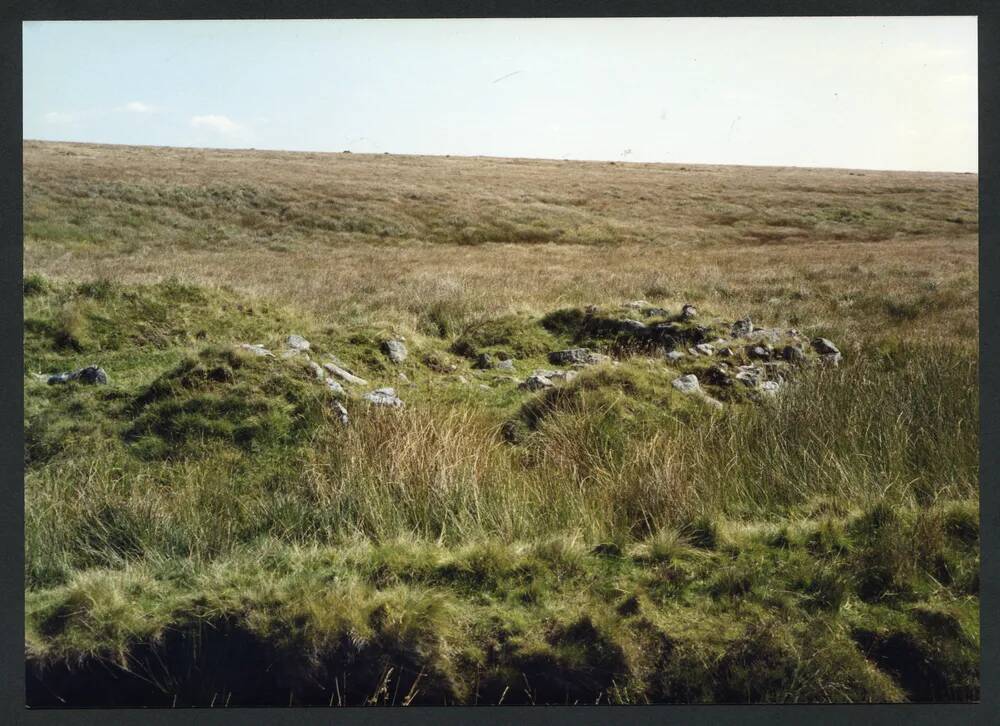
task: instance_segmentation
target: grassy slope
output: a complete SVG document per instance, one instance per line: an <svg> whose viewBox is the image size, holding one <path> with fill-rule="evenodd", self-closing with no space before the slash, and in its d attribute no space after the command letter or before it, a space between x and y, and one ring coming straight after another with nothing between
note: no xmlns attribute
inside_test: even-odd
<svg viewBox="0 0 1000 726"><path fill-rule="evenodd" d="M977 395L974 177L482 160L150 150L54 144L26 144L26 370L48 372L99 361L113 377L107 389L55 389L26 379L27 651L50 687L71 700L285 702L484 702L966 699L978 693ZM689 298L707 309L834 336L848 358L842 368L806 376L797 392L770 405L738 405L719 417L670 392L663 364L638 358L582 376L538 420L530 401L498 372L475 372L459 351L516 349L518 374L543 366L545 349L570 342L534 322L561 306L636 298L672 307ZM305 334L319 354L335 354L375 384L396 386L409 406L402 414L374 417L349 400L354 426L341 428L300 366L226 357L225 348L242 340L276 345L290 331ZM403 333L411 349L405 384L377 348L384 336ZM96 658L142 675L110 689ZM222 386L189 373L222 366L235 372ZM521 443L503 443L501 426L521 420ZM195 641L197 676L182 677ZM763 228L798 231L767 239ZM111 273L141 285L109 283Z"/></svg>

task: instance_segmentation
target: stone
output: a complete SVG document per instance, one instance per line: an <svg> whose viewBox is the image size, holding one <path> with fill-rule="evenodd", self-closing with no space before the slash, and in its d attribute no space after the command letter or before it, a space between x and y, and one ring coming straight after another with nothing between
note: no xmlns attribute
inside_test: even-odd
<svg viewBox="0 0 1000 726"><path fill-rule="evenodd" d="M839 354L840 352L838 348L829 340L821 337L817 337L811 341L811 346L818 354L822 355Z"/></svg>
<svg viewBox="0 0 1000 726"><path fill-rule="evenodd" d="M630 319L623 319L621 322L622 329L629 332L641 332L647 330L647 325L638 320Z"/></svg>
<svg viewBox="0 0 1000 726"><path fill-rule="evenodd" d="M286 345L288 348L300 351L306 351L310 349L310 342L300 335L293 334L286 337Z"/></svg>
<svg viewBox="0 0 1000 726"><path fill-rule="evenodd" d="M778 329L772 328L755 328L750 336L752 340L762 341L766 341L774 343L780 340L783 334Z"/></svg>
<svg viewBox="0 0 1000 726"><path fill-rule="evenodd" d="M753 330L753 325L750 317L745 317L734 322L731 329L731 337L738 338L744 338L750 335Z"/></svg>
<svg viewBox="0 0 1000 726"><path fill-rule="evenodd" d="M405 361L408 355L407 348L402 340L393 339L384 341L381 347L392 363L399 364Z"/></svg>
<svg viewBox="0 0 1000 726"><path fill-rule="evenodd" d="M380 388L364 394L362 398L373 405L398 408L405 406L404 402L397 397L394 389L389 386L384 388Z"/></svg>
<svg viewBox="0 0 1000 726"><path fill-rule="evenodd" d="M357 385L368 386L368 381L353 374L335 363L329 362L322 365L331 374L349 383Z"/></svg>
<svg viewBox="0 0 1000 726"><path fill-rule="evenodd" d="M694 346L694 350L699 354L703 356L710 356L714 355L714 350L711 345L706 343L702 343Z"/></svg>
<svg viewBox="0 0 1000 726"><path fill-rule="evenodd" d="M532 375L522 382L518 387L523 390L536 391L555 386L549 378L538 375Z"/></svg>
<svg viewBox="0 0 1000 726"><path fill-rule="evenodd" d="M806 359L806 356L803 350L797 346L787 345L781 349L780 354L781 359L791 363L799 365L805 363Z"/></svg>
<svg viewBox="0 0 1000 726"><path fill-rule="evenodd" d="M648 307L642 310L643 315L647 317L664 317L669 315L669 311L663 308L657 307Z"/></svg>
<svg viewBox="0 0 1000 726"><path fill-rule="evenodd" d="M340 383L335 380L331 378L328 378L323 381L332 393L339 395L346 395L346 391Z"/></svg>
<svg viewBox="0 0 1000 726"><path fill-rule="evenodd" d="M562 381L568 383L575 379L578 375L578 372L574 370L569 370L565 371L550 371L546 377L551 381Z"/></svg>
<svg viewBox="0 0 1000 726"><path fill-rule="evenodd" d="M667 352L665 357L671 362L675 362L684 358L684 353L675 350Z"/></svg>
<svg viewBox="0 0 1000 726"><path fill-rule="evenodd" d="M484 352L478 355L473 363L473 367L477 369L484 370L491 369L496 367L496 362L491 354Z"/></svg>
<svg viewBox="0 0 1000 726"><path fill-rule="evenodd" d="M693 305L689 304L685 304L682 308L681 313L681 318L685 320L689 320L697 317L698 311Z"/></svg>
<svg viewBox="0 0 1000 726"><path fill-rule="evenodd" d="M323 369L320 365L313 361L308 361L308 368L318 380L324 380L326 377L325 373Z"/></svg>
<svg viewBox="0 0 1000 726"><path fill-rule="evenodd" d="M732 357L736 354L733 349L729 347L725 347L718 351L717 355L721 357Z"/></svg>
<svg viewBox="0 0 1000 726"><path fill-rule="evenodd" d="M591 351L587 348L573 348L564 350L550 352L548 356L549 362L558 365L569 365L573 364L588 365L599 363L607 360L608 357Z"/></svg>
<svg viewBox="0 0 1000 726"><path fill-rule="evenodd" d="M708 369L705 374L706 383L717 386L724 387L733 385L733 381L726 366L725 368L724 364L714 366Z"/></svg>
<svg viewBox="0 0 1000 726"><path fill-rule="evenodd" d="M773 395L777 394L780 389L780 384L775 381L765 381L760 384L760 391L768 395Z"/></svg>
<svg viewBox="0 0 1000 726"><path fill-rule="evenodd" d="M762 372L752 365L750 366L739 366L736 374L734 378L748 387L752 388L756 388L759 383Z"/></svg>
<svg viewBox="0 0 1000 726"><path fill-rule="evenodd" d="M74 381L90 385L108 385L109 379L103 368L95 365L90 365L74 371L57 374L47 377L47 383L51 385L66 383Z"/></svg>
<svg viewBox="0 0 1000 726"><path fill-rule="evenodd" d="M346 408L338 401L334 401L332 405L333 409L341 423L345 426L349 424L349 417Z"/></svg>
<svg viewBox="0 0 1000 726"><path fill-rule="evenodd" d="M508 359L502 360L497 364L497 368L501 370L514 370L514 360L509 358Z"/></svg>
<svg viewBox="0 0 1000 726"><path fill-rule="evenodd" d="M697 377L693 374L686 374L688 375L681 376L673 380L671 385L677 390L686 394L695 393L699 393L701 390Z"/></svg>
<svg viewBox="0 0 1000 726"><path fill-rule="evenodd" d="M760 360L769 360L771 357L771 352L768 347L760 345L752 345L746 347L745 351L748 358Z"/></svg>
<svg viewBox="0 0 1000 726"><path fill-rule="evenodd" d="M838 348L832 342L827 339L819 337L812 340L811 343L812 348L820 355L821 360L824 364L836 366L840 363L842 356Z"/></svg>
<svg viewBox="0 0 1000 726"><path fill-rule="evenodd" d="M644 300L636 300L624 303L623 302L623 307L633 309L641 309L649 306L648 302Z"/></svg>
<svg viewBox="0 0 1000 726"><path fill-rule="evenodd" d="M259 357L274 357L273 353L260 344L249 344L243 343L238 346L239 349L247 351Z"/></svg>

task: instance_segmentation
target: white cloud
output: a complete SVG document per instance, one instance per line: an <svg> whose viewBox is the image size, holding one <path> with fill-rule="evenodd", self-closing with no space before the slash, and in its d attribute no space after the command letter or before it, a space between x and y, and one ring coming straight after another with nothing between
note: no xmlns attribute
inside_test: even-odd
<svg viewBox="0 0 1000 726"><path fill-rule="evenodd" d="M44 120L48 123L62 125L71 124L75 119L74 114L69 113L52 111L44 114Z"/></svg>
<svg viewBox="0 0 1000 726"><path fill-rule="evenodd" d="M139 101L132 101L117 109L117 110L141 114L150 113L156 109L152 106Z"/></svg>
<svg viewBox="0 0 1000 726"><path fill-rule="evenodd" d="M193 128L204 128L212 130L224 135L233 135L238 134L244 131L243 127L226 116L222 115L208 114L210 115L201 115L192 117L190 123Z"/></svg>

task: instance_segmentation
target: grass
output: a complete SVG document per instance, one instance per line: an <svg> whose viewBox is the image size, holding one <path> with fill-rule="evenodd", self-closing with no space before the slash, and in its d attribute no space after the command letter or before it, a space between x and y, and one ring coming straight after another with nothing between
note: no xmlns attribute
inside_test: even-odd
<svg viewBox="0 0 1000 726"><path fill-rule="evenodd" d="M978 397L975 176L822 171L141 149L145 172L121 148L28 142L25 146L25 382L26 646L30 699L48 705L760 702L962 700L978 699ZM622 317L669 323L681 348L726 332L726 322L748 314L761 323L833 339L845 356L839 367L804 367L781 395L764 400L704 383L705 360L664 361L663 340L621 325ZM293 332L309 338L312 361L336 360L377 387L394 386L407 407L380 411L318 383L302 357L282 358L283 340ZM550 364L547 352L580 344L615 357L552 389L530 393L515 382ZM32 378L97 363L111 376L108 386L51 386ZM726 406L717 411L669 384L692 371ZM380 343L405 337L409 358L393 365ZM513 370L475 368L480 353L513 358ZM638 298L667 311L649 316L620 304ZM280 354L258 358L234 346L257 342ZM693 322L675 320L686 301L701 311ZM352 421L345 428L331 405L337 399Z"/></svg>

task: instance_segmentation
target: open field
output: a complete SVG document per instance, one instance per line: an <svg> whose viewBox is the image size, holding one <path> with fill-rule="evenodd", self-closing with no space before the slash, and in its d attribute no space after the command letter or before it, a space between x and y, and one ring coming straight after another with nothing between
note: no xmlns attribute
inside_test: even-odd
<svg viewBox="0 0 1000 726"><path fill-rule="evenodd" d="M979 694L977 177L973 175L496 159L194 150L24 142L26 645L30 702L40 705L574 703L974 700ZM748 315L757 326L833 340L844 356L839 366L803 365L773 398L736 386L705 384L720 408L670 385L681 372L709 381L711 361L693 355L675 362L615 325L642 314L678 335L729 338L731 322ZM291 333L308 338L313 363L333 360L369 382L338 393L317 380L302 355L259 357L234 345L257 342L278 353ZM516 385L536 369L553 368L547 353L581 344L612 357L548 389L531 392ZM38 377L93 364L108 371L108 386L48 385ZM365 403L361 391L392 385L406 407L383 410ZM406 339L407 359L393 364L380 347L388 339ZM512 361L508 369L474 367L480 353ZM677 315L687 302L700 311L692 324ZM343 403L351 422L344 427L333 402Z"/></svg>

